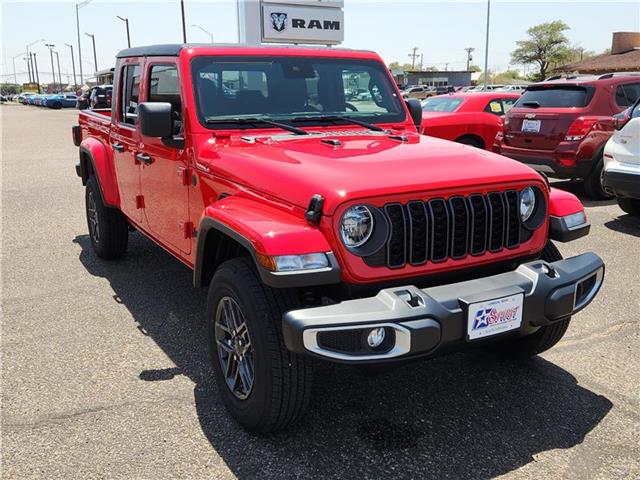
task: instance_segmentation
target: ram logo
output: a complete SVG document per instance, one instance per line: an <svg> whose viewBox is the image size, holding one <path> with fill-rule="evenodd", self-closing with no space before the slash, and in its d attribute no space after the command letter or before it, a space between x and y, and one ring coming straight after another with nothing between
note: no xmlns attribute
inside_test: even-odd
<svg viewBox="0 0 640 480"><path fill-rule="evenodd" d="M275 31L281 32L285 29L286 25L287 14L285 13L274 12L270 14L272 25Z"/></svg>

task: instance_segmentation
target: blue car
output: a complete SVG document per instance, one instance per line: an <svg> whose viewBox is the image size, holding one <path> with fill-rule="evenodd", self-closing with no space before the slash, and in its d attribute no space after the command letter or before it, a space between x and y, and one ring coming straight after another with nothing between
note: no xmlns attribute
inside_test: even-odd
<svg viewBox="0 0 640 480"><path fill-rule="evenodd" d="M66 94L64 95L58 94L56 95L51 95L46 98L44 105L50 108L56 109L67 108L71 108L76 106L77 96L74 94Z"/></svg>

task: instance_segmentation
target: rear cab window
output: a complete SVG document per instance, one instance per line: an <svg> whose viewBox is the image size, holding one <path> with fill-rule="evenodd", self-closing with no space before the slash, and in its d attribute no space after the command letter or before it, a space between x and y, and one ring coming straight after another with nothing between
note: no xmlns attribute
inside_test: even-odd
<svg viewBox="0 0 640 480"><path fill-rule="evenodd" d="M584 108L589 104L595 92L595 88L590 86L554 84L552 85L540 85L527 88L515 105L516 107L533 108Z"/></svg>

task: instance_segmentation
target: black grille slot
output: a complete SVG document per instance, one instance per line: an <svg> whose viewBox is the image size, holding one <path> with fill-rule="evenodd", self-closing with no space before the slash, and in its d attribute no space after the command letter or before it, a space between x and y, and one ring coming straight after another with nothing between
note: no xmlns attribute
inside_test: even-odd
<svg viewBox="0 0 640 480"><path fill-rule="evenodd" d="M428 236L428 224L426 208L423 202L417 201L412 201L407 204L409 223L410 240L409 244L410 248L409 261L412 265L424 264L427 260Z"/></svg>
<svg viewBox="0 0 640 480"><path fill-rule="evenodd" d="M505 196L507 207L507 229L506 244L507 248L514 248L518 246L520 242L519 194L514 190L505 191Z"/></svg>
<svg viewBox="0 0 640 480"><path fill-rule="evenodd" d="M485 202L485 198L481 195L475 194L470 196L469 195L469 200L471 215L471 244L470 253L473 255L479 255L485 252L486 248L488 227L488 210Z"/></svg>
<svg viewBox="0 0 640 480"><path fill-rule="evenodd" d="M454 259L459 259L465 257L467 254L468 248L469 226L469 213L465 199L461 196L449 198L449 204L452 215L452 228L451 251L450 256Z"/></svg>
<svg viewBox="0 0 640 480"><path fill-rule="evenodd" d="M390 204L385 206L385 211L390 223L391 231L387 247L387 265L391 268L403 267L406 262L405 252L406 246L406 222L404 209L402 205L398 204Z"/></svg>
<svg viewBox="0 0 640 480"><path fill-rule="evenodd" d="M493 252L499 251L503 248L505 236L506 212L503 198L501 194L497 192L488 193L488 201L490 209L490 223L489 246L489 250Z"/></svg>
<svg viewBox="0 0 640 480"><path fill-rule="evenodd" d="M522 241L519 208L519 194L515 189L503 192L491 192L485 195L476 193L468 196L454 196L447 199L432 199L425 202L418 200L410 201L405 205L395 203L385 204L384 211L390 226L390 234L386 247L379 254L364 258L365 262L371 266L381 266L385 264L390 268L400 268L407 264L420 265L430 261L435 263L444 261L450 258L456 260L461 259L469 255L481 255L488 251L498 252L505 248L517 248Z"/></svg>
<svg viewBox="0 0 640 480"><path fill-rule="evenodd" d="M430 259L434 262L444 261L448 256L449 230L450 232L449 213L445 201L440 198L429 201L430 218L433 231L432 247Z"/></svg>
<svg viewBox="0 0 640 480"><path fill-rule="evenodd" d="M341 330L325 331L319 332L317 337L319 346L331 350L348 353L357 353L365 349L362 341L363 329L348 329L346 330Z"/></svg>

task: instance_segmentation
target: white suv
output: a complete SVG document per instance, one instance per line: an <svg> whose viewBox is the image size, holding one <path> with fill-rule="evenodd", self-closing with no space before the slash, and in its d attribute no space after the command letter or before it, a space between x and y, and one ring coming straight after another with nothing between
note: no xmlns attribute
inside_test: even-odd
<svg viewBox="0 0 640 480"><path fill-rule="evenodd" d="M616 195L619 206L628 214L640 216L640 99L630 108L614 116L615 130L613 135L605 146L604 154L603 185Z"/></svg>

